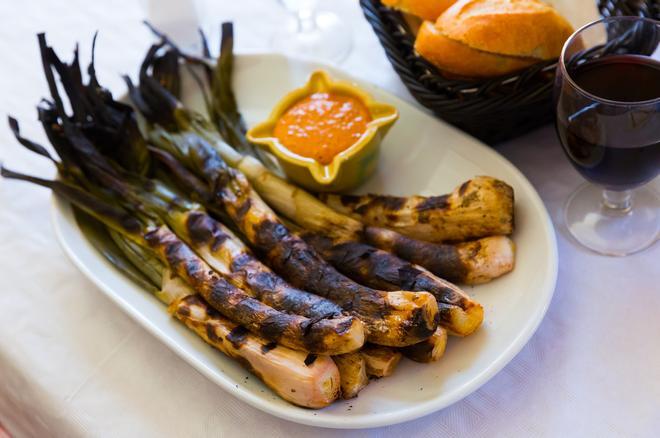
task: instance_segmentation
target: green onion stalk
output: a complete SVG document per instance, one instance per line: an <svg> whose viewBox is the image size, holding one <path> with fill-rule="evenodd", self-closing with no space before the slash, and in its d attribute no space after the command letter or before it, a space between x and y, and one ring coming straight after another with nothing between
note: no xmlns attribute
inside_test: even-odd
<svg viewBox="0 0 660 438"><path fill-rule="evenodd" d="M241 120L231 88L232 33L225 30L230 28L226 23L223 28L222 51L217 63L218 68L209 71L213 92L211 99L216 122L223 124L216 131L210 121L199 114L183 107L174 94L160 90L160 95L168 96L159 100L169 109L160 113L160 118L153 118L150 133L151 142L173 155L190 169L196 165L187 161L191 155L201 155L191 151L201 148L203 138L225 162L241 172L260 195L281 214L308 231L303 235L310 244L330 239L331 246L315 247L318 251L346 275L361 283L380 289L395 290L401 289L432 292L438 302L441 323L457 334L468 335L479 327L483 318L483 308L453 284L443 280L422 267L405 262L392 254L363 243L359 246L367 257L361 259L360 265L340 260L339 256L346 248L346 244L354 244L362 239L365 227L358 221L336 212L305 191L291 184L266 168L261 162L249 155L242 154L224 141L218 133L227 132L228 120ZM132 98L147 117L154 112L146 104L147 96L154 91L153 82L148 73L154 70L147 56L140 72L140 90L129 84ZM236 138L245 139L243 126L239 124L229 124L234 135L224 137L239 147ZM381 281L381 272L386 265L392 267L386 274L387 281ZM159 72L159 76L180 74L177 68L167 72ZM398 274L400 267L405 268L406 276ZM220 119L219 114L235 114ZM312 238L321 235L323 239ZM180 150L172 146L178 144Z"/></svg>

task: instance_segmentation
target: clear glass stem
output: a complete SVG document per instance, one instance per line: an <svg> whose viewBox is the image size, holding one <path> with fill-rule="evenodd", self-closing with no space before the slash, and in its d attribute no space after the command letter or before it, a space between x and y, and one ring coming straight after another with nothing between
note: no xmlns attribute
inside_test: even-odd
<svg viewBox="0 0 660 438"><path fill-rule="evenodd" d="M287 22L288 26L283 26L273 34L270 44L275 51L298 57L311 58L333 63L340 63L349 53L352 45L351 30L335 13L317 9L317 0L279 0L280 4L288 11L289 15Z"/></svg>
<svg viewBox="0 0 660 438"><path fill-rule="evenodd" d="M315 12L313 8L301 8L295 13L297 25L296 30L299 33L303 33L313 31L316 27Z"/></svg>
<svg viewBox="0 0 660 438"><path fill-rule="evenodd" d="M606 210L608 210L612 213L619 214L628 214L632 209L632 190L617 191L609 190L603 190L602 195L602 203Z"/></svg>

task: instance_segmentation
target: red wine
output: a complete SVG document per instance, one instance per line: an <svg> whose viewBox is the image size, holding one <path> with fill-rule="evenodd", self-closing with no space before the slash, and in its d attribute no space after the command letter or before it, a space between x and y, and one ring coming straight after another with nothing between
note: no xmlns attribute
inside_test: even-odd
<svg viewBox="0 0 660 438"><path fill-rule="evenodd" d="M587 180L614 190L628 189L642 185L657 176L660 171L660 101L653 101L660 98L660 62L644 56L630 55L615 55L582 63L568 72L574 83L584 92L565 90L570 86L564 82L558 104L557 130L566 153L575 167Z"/></svg>

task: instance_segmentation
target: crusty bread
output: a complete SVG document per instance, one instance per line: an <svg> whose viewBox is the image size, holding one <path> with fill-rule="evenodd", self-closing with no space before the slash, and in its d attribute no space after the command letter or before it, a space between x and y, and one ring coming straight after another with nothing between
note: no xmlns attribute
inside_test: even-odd
<svg viewBox="0 0 660 438"><path fill-rule="evenodd" d="M539 61L531 58L515 57L490 53L474 49L464 44L446 37L437 28L433 23L425 21L420 28L415 43L415 51L441 70L458 76L471 77L489 77L502 75L523 69Z"/></svg>
<svg viewBox="0 0 660 438"><path fill-rule="evenodd" d="M382 4L419 17L425 20L435 21L445 10L453 4L457 0L381 0Z"/></svg>
<svg viewBox="0 0 660 438"><path fill-rule="evenodd" d="M557 58L560 54L563 44L573 31L572 26L554 9L538 0L459 0L449 8L438 18L436 25L441 32L450 39L461 42L475 49L498 54L547 60Z"/></svg>

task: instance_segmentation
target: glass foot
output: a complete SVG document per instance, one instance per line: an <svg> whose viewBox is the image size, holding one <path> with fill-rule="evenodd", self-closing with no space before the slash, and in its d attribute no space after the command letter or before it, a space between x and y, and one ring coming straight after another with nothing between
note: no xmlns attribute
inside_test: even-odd
<svg viewBox="0 0 660 438"><path fill-rule="evenodd" d="M635 190L622 192L605 191L600 187L587 183L578 188L568 199L564 208L564 217L567 228L573 237L584 246L600 254L612 256L625 256L642 250L650 246L658 239L660 231L660 198L652 189L644 187Z"/></svg>

